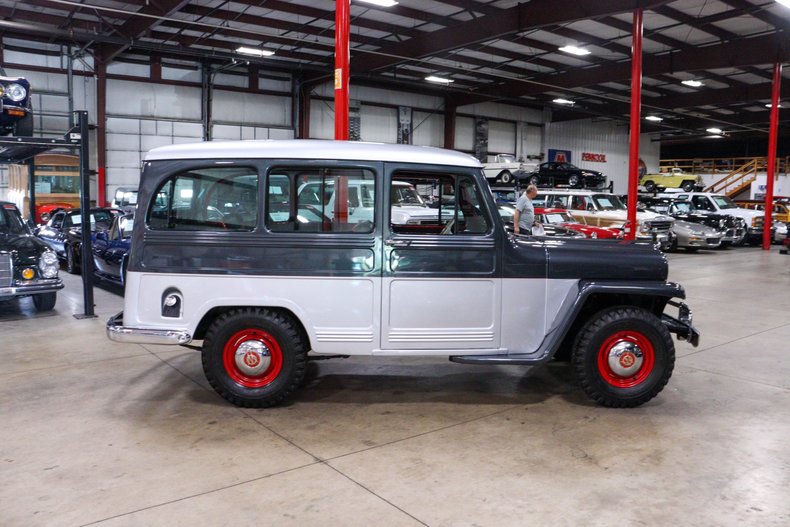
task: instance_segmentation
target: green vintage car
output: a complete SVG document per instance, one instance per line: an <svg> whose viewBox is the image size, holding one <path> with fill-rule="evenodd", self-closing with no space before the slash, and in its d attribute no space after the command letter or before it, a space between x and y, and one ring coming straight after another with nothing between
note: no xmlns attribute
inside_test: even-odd
<svg viewBox="0 0 790 527"><path fill-rule="evenodd" d="M640 180L639 184L648 192L662 191L668 188L679 188L686 192L690 192L703 189L704 185L701 177L693 174L683 172L681 168L672 168L671 172L665 172L649 174L645 174Z"/></svg>
<svg viewBox="0 0 790 527"><path fill-rule="evenodd" d="M0 302L18 297L31 296L37 311L48 311L55 307L57 291L63 288L63 283L58 277L59 265L57 254L32 234L16 206L12 203L0 201Z"/></svg>

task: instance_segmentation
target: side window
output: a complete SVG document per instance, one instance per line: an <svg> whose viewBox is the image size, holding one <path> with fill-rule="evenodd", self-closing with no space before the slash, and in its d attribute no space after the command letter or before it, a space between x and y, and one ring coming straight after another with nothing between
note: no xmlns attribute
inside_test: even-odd
<svg viewBox="0 0 790 527"><path fill-rule="evenodd" d="M374 230L375 206L375 176L373 171L365 169L350 169L292 168L283 167L274 169L269 173L266 197L266 226L273 232L336 232L369 233Z"/></svg>
<svg viewBox="0 0 790 527"><path fill-rule="evenodd" d="M189 170L173 175L158 189L147 213L147 225L153 230L211 230L250 231L254 229L257 223L257 205L258 173L253 167L211 167Z"/></svg>
<svg viewBox="0 0 790 527"><path fill-rule="evenodd" d="M63 225L63 223L65 215L64 213L56 213L51 220L51 227L57 229L61 228Z"/></svg>
<svg viewBox="0 0 790 527"><path fill-rule="evenodd" d="M587 196L573 196L571 203L571 209L579 211L584 211L588 210L588 206L592 206L591 202Z"/></svg>
<svg viewBox="0 0 790 527"><path fill-rule="evenodd" d="M491 221L482 205L481 192L473 178L469 176L458 176L450 174L419 174L400 172L393 175L390 191L390 204L389 221L392 232L406 234L485 234L490 230Z"/></svg>
<svg viewBox="0 0 790 527"><path fill-rule="evenodd" d="M707 198L704 196L693 196L692 201L697 208L704 210L712 210Z"/></svg>

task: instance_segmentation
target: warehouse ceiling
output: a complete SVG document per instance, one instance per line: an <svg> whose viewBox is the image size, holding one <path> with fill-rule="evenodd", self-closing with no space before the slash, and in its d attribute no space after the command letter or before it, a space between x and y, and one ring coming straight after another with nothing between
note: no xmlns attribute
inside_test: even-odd
<svg viewBox="0 0 790 527"><path fill-rule="evenodd" d="M629 114L633 9L644 8L643 81L642 114L664 120L643 122L642 130L660 135L662 141L689 140L707 135L706 129L715 127L734 137L758 137L767 135L773 63L790 59L790 9L772 0L534 0L522 2L506 0L401 0L396 6L382 7L351 0L351 83L402 88L446 97L449 105L459 106L486 101L497 101L537 108L552 108L552 121L586 118L627 120ZM79 45L105 61L122 60L126 54L155 55L163 59L195 58L220 64L234 58L257 64L261 70L292 72L308 85L330 79L334 68L335 1L325 0L23 0L0 0L0 31L5 36ZM780 131L787 132L790 116L790 71L785 70L782 93L786 108L780 111ZM235 52L240 45L275 52L272 57L252 58ZM591 53L582 57L558 50L567 45L583 47ZM432 75L453 81L445 86L425 82ZM700 87L689 87L681 81L700 80ZM556 98L574 102L572 106L557 104Z"/></svg>

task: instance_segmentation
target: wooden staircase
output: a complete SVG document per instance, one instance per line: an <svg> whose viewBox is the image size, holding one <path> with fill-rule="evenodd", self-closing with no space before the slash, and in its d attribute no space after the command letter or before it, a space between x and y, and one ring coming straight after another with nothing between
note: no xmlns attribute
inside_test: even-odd
<svg viewBox="0 0 790 527"><path fill-rule="evenodd" d="M754 158L741 166L730 172L719 180L704 189L705 192L724 194L731 198L748 189L752 182L755 181L758 171L766 171L765 158Z"/></svg>

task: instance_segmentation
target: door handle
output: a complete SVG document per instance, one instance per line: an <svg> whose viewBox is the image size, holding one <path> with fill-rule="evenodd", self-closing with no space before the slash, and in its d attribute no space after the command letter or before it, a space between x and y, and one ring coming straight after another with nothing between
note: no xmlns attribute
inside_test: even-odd
<svg viewBox="0 0 790 527"><path fill-rule="evenodd" d="M384 241L386 245L394 247L407 247L411 244L411 240L398 240L388 239Z"/></svg>

